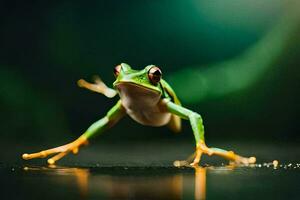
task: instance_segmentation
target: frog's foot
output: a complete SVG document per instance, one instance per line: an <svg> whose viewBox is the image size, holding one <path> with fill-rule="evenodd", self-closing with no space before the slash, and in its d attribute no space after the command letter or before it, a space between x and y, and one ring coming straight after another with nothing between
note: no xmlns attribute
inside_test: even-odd
<svg viewBox="0 0 300 200"><path fill-rule="evenodd" d="M210 148L210 149L212 152L211 156L212 155L216 155L224 158L234 163L239 165L240 164L245 165L254 164L256 162L256 158L254 157L244 157L234 153L233 151L227 151L222 149L216 148Z"/></svg>
<svg viewBox="0 0 300 200"><path fill-rule="evenodd" d="M213 153L210 148L207 147L204 142L200 142L197 146L196 149L196 151L185 160L178 161L180 160L174 161L173 165L177 167L184 167L182 166L191 167L198 167L199 161L200 163L201 157L204 153L205 154L211 155Z"/></svg>
<svg viewBox="0 0 300 200"><path fill-rule="evenodd" d="M69 153L72 152L75 154L78 153L79 147L88 143L87 137L82 136L80 137L74 141L65 145L50 149L41 151L36 153L28 154L23 154L22 157L23 159L27 160L35 158L44 158L48 156L54 154L58 154L52 157L53 158L48 159L48 164L54 164L55 162L63 157Z"/></svg>
<svg viewBox="0 0 300 200"><path fill-rule="evenodd" d="M189 156L186 160L175 160L173 163L174 166L177 167L191 167L190 163L192 162L195 157L196 153L195 151L193 154Z"/></svg>
<svg viewBox="0 0 300 200"><path fill-rule="evenodd" d="M194 159L192 163L189 164L192 166L198 166L199 163L202 155L205 154L209 155L209 156L213 154L213 152L210 148L209 149L203 141L200 141L197 146L196 149L195 155Z"/></svg>
<svg viewBox="0 0 300 200"><path fill-rule="evenodd" d="M85 88L92 91L103 94L104 95L109 98L113 98L117 93L115 90L108 87L106 85L100 78L99 76L95 76L94 79L94 83L90 83L86 81L83 79L78 80L77 84L78 84L79 87Z"/></svg>
<svg viewBox="0 0 300 200"><path fill-rule="evenodd" d="M174 162L174 166L180 167L181 166L186 166L191 165L189 166L197 167L203 154L206 154L210 156L215 155L222 157L235 163L235 164L239 164L246 165L253 164L256 162L256 158L254 157L248 157L250 158L239 156L241 155L236 154L232 151L227 151L222 149L216 148L208 148L204 142L200 142L197 146L195 153L190 156L187 160L181 161L176 161Z"/></svg>

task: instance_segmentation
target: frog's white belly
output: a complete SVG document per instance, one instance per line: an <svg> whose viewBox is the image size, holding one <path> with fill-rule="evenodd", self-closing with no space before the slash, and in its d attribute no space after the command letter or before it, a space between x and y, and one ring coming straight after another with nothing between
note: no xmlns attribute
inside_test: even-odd
<svg viewBox="0 0 300 200"><path fill-rule="evenodd" d="M159 108L159 103L161 100L161 95L155 91L136 85L128 83L116 85L120 95L122 104L126 111L129 116L140 124L152 126L162 126L167 124L170 120L171 114L167 112L162 112Z"/></svg>

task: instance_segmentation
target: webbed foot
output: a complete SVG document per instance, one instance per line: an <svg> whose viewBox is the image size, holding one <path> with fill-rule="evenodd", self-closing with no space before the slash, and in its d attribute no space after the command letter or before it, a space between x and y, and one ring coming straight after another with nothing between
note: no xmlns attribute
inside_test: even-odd
<svg viewBox="0 0 300 200"><path fill-rule="evenodd" d="M28 154L26 153L22 155L22 158L26 160L37 158L44 158L50 155L55 154L57 154L48 160L48 164L52 165L58 160L62 158L71 152L75 154L78 153L80 147L88 143L88 140L83 136L82 136L80 137L74 141L65 145L60 146L58 147L45 150L36 153Z"/></svg>
<svg viewBox="0 0 300 200"><path fill-rule="evenodd" d="M180 161L176 161L172 164L177 167L186 166L194 166L192 167L198 166L199 163L203 154L206 154L210 156L215 155L222 157L236 164L241 165L246 165L253 164L257 161L255 157L244 157L234 153L233 151L227 151L222 149L216 148L208 148L205 143L202 141L197 144L195 153L190 156L187 160Z"/></svg>

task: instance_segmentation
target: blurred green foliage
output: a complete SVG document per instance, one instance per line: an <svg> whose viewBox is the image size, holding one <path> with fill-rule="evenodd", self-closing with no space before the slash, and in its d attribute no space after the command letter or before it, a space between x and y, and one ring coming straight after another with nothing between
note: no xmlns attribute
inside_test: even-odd
<svg viewBox="0 0 300 200"><path fill-rule="evenodd" d="M16 140L20 139L50 140L56 138L69 138L78 136L94 121L101 117L115 102L76 87L76 81L80 78L88 78L98 73L108 85L113 82L112 70L115 65L121 62L127 62L135 68L141 68L149 64L156 64L162 68L165 77L175 89L183 103L203 115L208 138L213 138L282 139L299 140L297 115L299 111L299 69L300 57L299 17L296 10L297 1L292 0L283 2L267 0L260 2L230 0L224 5L223 1L212 2L191 0L179 1L153 0L155 1L91 1L87 3L82 2L64 1L47 3L43 2L3 2L1 7L0 36L0 90L1 136L7 139ZM107 135L103 135L104 139L170 138L173 134L164 132L168 129L145 128L126 118ZM190 130L186 124L184 130L185 134L177 138L192 137ZM122 131L126 122L126 134Z"/></svg>

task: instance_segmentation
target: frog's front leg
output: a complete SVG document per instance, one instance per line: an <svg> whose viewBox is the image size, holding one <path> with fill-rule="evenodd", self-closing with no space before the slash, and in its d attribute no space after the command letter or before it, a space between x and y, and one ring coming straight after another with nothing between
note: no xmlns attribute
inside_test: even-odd
<svg viewBox="0 0 300 200"><path fill-rule="evenodd" d="M122 107L120 99L117 104L112 108L109 111L106 116L92 124L79 138L72 142L55 148L45 150L35 153L30 154L26 154L26 153L22 155L22 158L26 160L36 158L43 158L53 154L58 154L47 160L49 164L54 164L55 162L71 152L76 153L77 153L79 149L82 145L87 144L88 140L89 139L97 134L98 134L109 128L115 124L121 117L125 115L125 109Z"/></svg>
<svg viewBox="0 0 300 200"><path fill-rule="evenodd" d="M79 87L85 88L92 91L103 94L104 95L109 98L113 98L117 93L114 89L107 87L105 83L101 80L99 76L95 76L94 79L94 83L90 83L88 82L83 79L78 80L77 83Z"/></svg>
<svg viewBox="0 0 300 200"><path fill-rule="evenodd" d="M234 162L241 164L248 164L255 163L256 160L255 157L246 158L238 155L236 154L232 151L227 151L222 149L216 148L208 148L205 143L204 134L204 129L203 122L201 116L197 113L194 112L174 103L167 99L163 99L166 104L167 110L173 114L177 115L184 119L189 120L193 131L196 143L196 150L194 154L192 155L193 161L189 164L192 165L197 165L200 161L202 154L213 155L217 155ZM177 165L186 164L186 162L182 162L184 163L177 163Z"/></svg>

